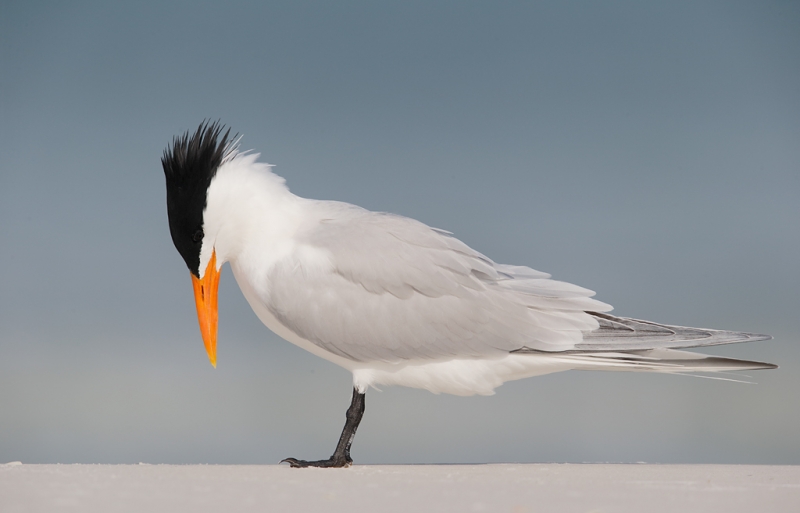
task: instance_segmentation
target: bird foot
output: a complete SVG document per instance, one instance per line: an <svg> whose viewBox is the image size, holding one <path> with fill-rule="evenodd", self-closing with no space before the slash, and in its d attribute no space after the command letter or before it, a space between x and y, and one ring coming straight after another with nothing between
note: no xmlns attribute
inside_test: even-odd
<svg viewBox="0 0 800 513"><path fill-rule="evenodd" d="M330 459L313 461L300 460L293 458L286 458L279 463L289 463L291 468L305 468L309 467L330 468L346 468L352 466L352 459L348 457L334 455Z"/></svg>

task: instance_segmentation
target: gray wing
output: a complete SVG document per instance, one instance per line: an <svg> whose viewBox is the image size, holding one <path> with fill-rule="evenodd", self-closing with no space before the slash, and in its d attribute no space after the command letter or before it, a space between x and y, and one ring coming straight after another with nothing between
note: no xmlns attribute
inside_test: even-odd
<svg viewBox="0 0 800 513"><path fill-rule="evenodd" d="M573 350L583 341L583 333L600 327L597 318L587 313L611 310L610 306L590 298L595 293L574 285L549 279L549 275L526 267L497 264L447 233L402 216L371 212L343 203L319 202L320 219L297 236L297 248L292 256L276 264L269 274L270 296L267 306L282 324L302 337L335 354L357 361L391 361L493 355L526 348L547 352Z"/></svg>
<svg viewBox="0 0 800 513"><path fill-rule="evenodd" d="M584 335L583 342L576 345L575 350L598 351L661 349L668 348L672 349L696 347L765 340L770 340L771 336L758 334L721 330L694 328L661 324L649 321L618 317L596 312L590 312L599 322L599 328Z"/></svg>

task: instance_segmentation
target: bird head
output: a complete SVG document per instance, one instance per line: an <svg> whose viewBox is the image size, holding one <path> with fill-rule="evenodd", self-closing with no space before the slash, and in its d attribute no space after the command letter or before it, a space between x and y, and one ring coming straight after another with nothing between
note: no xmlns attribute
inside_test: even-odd
<svg viewBox="0 0 800 513"><path fill-rule="evenodd" d="M213 237L207 236L204 216L207 205L208 189L219 167L236 154L235 141L229 138L230 130L216 122L211 123L203 121L193 134L189 132L174 138L172 144L165 149L162 159L162 164L166 179L167 207L171 237L176 248L184 260L191 274L200 329L210 362L216 368L216 344L218 319L217 300L221 261L217 261Z"/></svg>

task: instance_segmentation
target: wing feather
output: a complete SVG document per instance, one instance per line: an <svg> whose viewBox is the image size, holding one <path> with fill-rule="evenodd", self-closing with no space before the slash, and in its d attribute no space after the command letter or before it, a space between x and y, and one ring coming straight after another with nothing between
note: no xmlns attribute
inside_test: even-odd
<svg viewBox="0 0 800 513"><path fill-rule="evenodd" d="M276 318L288 329L330 352L355 361L393 361L498 356L512 352L590 352L635 351L691 347L769 339L763 335L673 326L605 314L611 307L592 298L595 292L575 285L550 279L550 275L527 267L498 264L448 233L402 216L371 212L343 202L317 202L320 217L296 235L297 249L272 267L269 274L269 296L264 302Z"/></svg>
<svg viewBox="0 0 800 513"><path fill-rule="evenodd" d="M585 311L607 311L612 307L591 298L595 293L581 287L549 279L549 275L526 267L498 264L447 233L406 217L368 211L351 205L333 202L319 202L320 222L312 224L297 236L298 250L274 266L269 274L270 288L268 306L282 324L304 338L335 354L358 361L395 361L452 357L480 357L506 353L526 347L544 351L561 351L573 349L584 339L582 332L599 328L598 320ZM322 256L327 265L319 265L320 258L308 259L309 252Z"/></svg>
<svg viewBox="0 0 800 513"><path fill-rule="evenodd" d="M584 341L577 345L575 349L584 351L595 350L609 351L626 350L672 349L697 347L766 340L773 338L767 335L722 330L695 328L662 324L648 321L613 316L608 314L592 312L593 316L598 319L600 325L598 329L584 335Z"/></svg>

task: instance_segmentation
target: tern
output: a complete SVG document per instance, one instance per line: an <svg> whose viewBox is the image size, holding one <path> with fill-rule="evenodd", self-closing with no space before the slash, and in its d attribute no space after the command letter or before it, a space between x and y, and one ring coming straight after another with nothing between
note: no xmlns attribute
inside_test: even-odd
<svg viewBox="0 0 800 513"><path fill-rule="evenodd" d="M216 367L218 286L222 264L228 262L241 291L260 320L278 336L353 373L353 393L342 434L331 458L314 461L285 458L292 467L350 467L350 447L364 412L367 388L382 385L399 385L464 396L476 394L491 395L503 382L568 370L643 371L665 373L718 372L777 368L773 364L719 357L679 350L686 348L771 339L766 335L675 326L610 315L611 306L592 298L594 291L550 278L549 274L524 266L500 264L466 245L450 233L402 216L368 210L343 202L306 199L292 194L279 176L254 153L239 151L238 141L221 123L204 121L196 130L174 138L163 154L170 236L191 274L201 334L211 364Z"/></svg>

